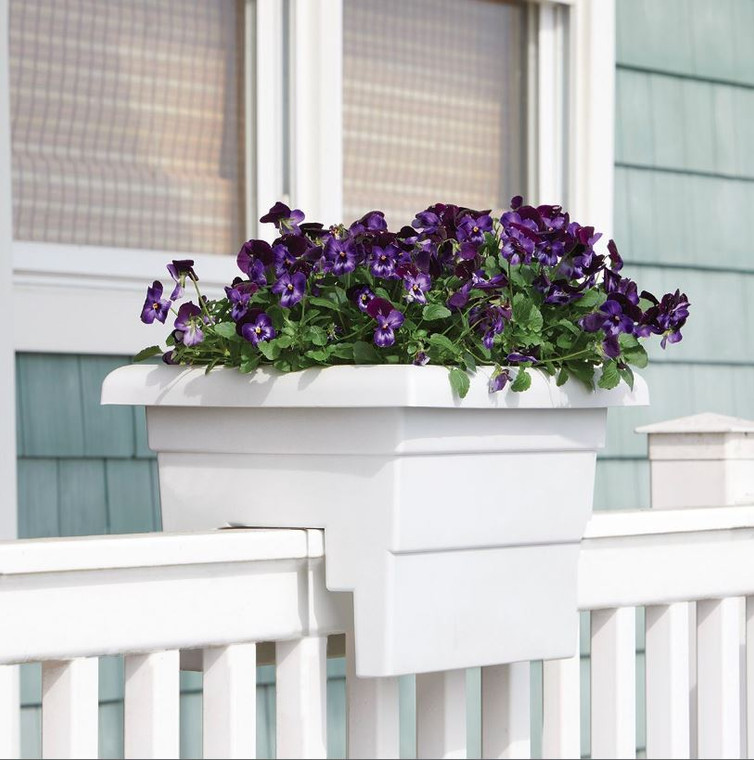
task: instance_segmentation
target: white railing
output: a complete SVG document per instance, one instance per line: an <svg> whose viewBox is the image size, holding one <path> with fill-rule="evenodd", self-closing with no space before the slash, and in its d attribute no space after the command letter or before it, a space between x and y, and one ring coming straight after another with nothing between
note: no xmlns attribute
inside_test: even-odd
<svg viewBox="0 0 754 760"><path fill-rule="evenodd" d="M275 661L277 757L325 757L327 745L326 663L329 639L347 655L347 751L350 757L399 757L400 745L399 679L356 679L349 629L353 622L350 596L325 590L323 534L316 530L225 530L210 533L17 541L0 543L0 757L18 756L18 663L42 662L42 744L44 757L97 757L98 747L98 656L124 654L125 684L124 751L126 757L179 757L179 669L203 672L203 757L255 757L256 664ZM583 682L581 656L542 664L541 700L533 699L530 662L482 667L479 681L460 671L416 675L416 744L418 757L466 757L469 734L480 734L482 757L530 757L534 746L542 757L581 757L587 738L593 758L636 756L637 691L643 687L646 707L646 752L648 757L753 757L754 745L754 506L736 506L595 514L582 544L579 572L579 607L590 612L590 679ZM730 484L732 471L739 487L725 491L740 498L747 447L731 445L722 455L679 458L690 471L713 477L697 461L713 462ZM645 685L637 685L636 608L645 608ZM649 451L663 465L653 472L653 490L661 489L669 451L658 444ZM477 715L467 710L469 695L482 705ZM697 429L690 434L698 446L707 444ZM590 736L582 736L582 718L589 717ZM677 490L698 494L686 481ZM589 699L582 699L582 688L588 684ZM480 693L466 694L472 682ZM735 459L732 470L720 464Z"/></svg>

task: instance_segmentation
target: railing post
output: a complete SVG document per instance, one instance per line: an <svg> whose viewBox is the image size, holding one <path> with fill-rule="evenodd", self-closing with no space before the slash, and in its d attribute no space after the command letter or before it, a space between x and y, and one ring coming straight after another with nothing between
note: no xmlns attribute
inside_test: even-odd
<svg viewBox="0 0 754 760"><path fill-rule="evenodd" d="M700 756L715 756L718 751L739 753L741 740L746 734L744 723L748 726L750 737L754 732L754 681L746 678L747 668L745 642L739 639L744 613L742 599L704 601L683 611L682 603L649 610L647 620L663 624L647 638L647 757ZM653 509L678 509L700 507L727 507L754 503L754 422L712 413L704 413L637 428L637 432L648 434L651 486L651 504ZM680 662L667 663L667 668L648 667L663 658L680 658L682 646L678 624L682 618L689 620L689 678L679 670ZM720 667L718 657L727 656L728 667ZM746 720L741 714L741 704L746 699ZM680 616L673 629L670 613ZM673 683L665 684L661 680L673 676ZM684 732L690 738L688 745L683 739ZM736 658L738 667L730 668Z"/></svg>

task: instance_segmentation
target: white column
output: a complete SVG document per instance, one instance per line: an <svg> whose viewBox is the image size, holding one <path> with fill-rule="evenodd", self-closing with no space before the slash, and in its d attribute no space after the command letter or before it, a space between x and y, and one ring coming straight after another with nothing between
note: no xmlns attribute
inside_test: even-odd
<svg viewBox="0 0 754 760"><path fill-rule="evenodd" d="M529 758L531 754L530 725L531 713L530 662L521 662L494 666L483 667L481 671L482 687L482 757L487 758Z"/></svg>
<svg viewBox="0 0 754 760"><path fill-rule="evenodd" d="M688 758L690 753L690 701L689 634L689 605L685 602L668 605L646 607L646 702L647 724L647 758Z"/></svg>
<svg viewBox="0 0 754 760"><path fill-rule="evenodd" d="M746 604L745 645L746 658L745 677L747 715L746 716L746 731L747 743L745 757L754 758L754 597L747 597Z"/></svg>
<svg viewBox="0 0 754 760"><path fill-rule="evenodd" d="M141 655L133 655L125 657L125 690L124 709L125 713L124 732L126 758L178 758L180 741L179 724L179 652L174 650Z"/></svg>
<svg viewBox="0 0 754 760"><path fill-rule="evenodd" d="M46 662L42 665L42 753L44 758L96 758L98 754L98 660L94 658Z"/></svg>
<svg viewBox="0 0 754 760"><path fill-rule="evenodd" d="M577 760L581 757L580 706L581 700L580 656L578 652L573 658L543 662L543 720L542 753L544 758L567 758Z"/></svg>
<svg viewBox="0 0 754 760"><path fill-rule="evenodd" d="M362 758L398 758L400 745L399 704L399 681L397 677L374 678L357 678L355 668L355 656L353 634L349 632L346 636L346 669L347 703L348 757L354 760Z"/></svg>
<svg viewBox="0 0 754 760"><path fill-rule="evenodd" d="M592 736L591 749L594 758L634 758L636 753L635 734L636 730L635 623L635 608L626 608L592 611L591 616L591 732Z"/></svg>
<svg viewBox="0 0 754 760"><path fill-rule="evenodd" d="M256 643L244 643L205 649L203 653L203 736L204 758L254 758L256 754Z"/></svg>
<svg viewBox="0 0 754 760"><path fill-rule="evenodd" d="M19 707L20 701L19 670L17 665L0 666L0 759L5 760L9 758L15 758L20 756L20 723Z"/></svg>
<svg viewBox="0 0 754 760"><path fill-rule="evenodd" d="M740 725L741 717L740 652L740 628L742 609L742 600L737 598L697 602L697 692L698 718L698 753L700 758L741 758Z"/></svg>
<svg viewBox="0 0 754 760"><path fill-rule="evenodd" d="M279 642L276 645L276 717L277 758L327 758L326 709L326 637L307 637L296 641Z"/></svg>
<svg viewBox="0 0 754 760"><path fill-rule="evenodd" d="M419 674L416 679L417 758L465 758L467 750L466 719L466 692L465 688L466 674L464 670Z"/></svg>

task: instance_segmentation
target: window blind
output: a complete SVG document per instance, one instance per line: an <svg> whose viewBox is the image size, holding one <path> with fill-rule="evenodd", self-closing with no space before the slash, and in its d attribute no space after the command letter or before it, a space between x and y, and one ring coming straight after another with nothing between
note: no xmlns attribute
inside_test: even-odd
<svg viewBox="0 0 754 760"><path fill-rule="evenodd" d="M524 175L525 9L521 4L495 0L344 0L344 206L347 221L373 208L383 209L392 225L409 223L415 212L438 200L476 208L504 208L512 195L521 192Z"/></svg>
<svg viewBox="0 0 754 760"><path fill-rule="evenodd" d="M243 236L243 133L242 114L243 36L242 3L232 0L10 0L10 61L14 237L21 240L212 253L234 253Z"/></svg>

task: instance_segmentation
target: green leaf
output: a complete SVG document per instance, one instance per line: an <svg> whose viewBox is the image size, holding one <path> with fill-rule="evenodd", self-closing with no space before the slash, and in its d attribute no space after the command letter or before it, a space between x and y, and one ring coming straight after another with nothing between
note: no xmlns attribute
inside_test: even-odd
<svg viewBox="0 0 754 760"><path fill-rule="evenodd" d="M571 375L572 375L587 386L590 390L594 390L594 366L588 362L584 361L568 361L565 367Z"/></svg>
<svg viewBox="0 0 754 760"><path fill-rule="evenodd" d="M540 332L543 326L543 318L539 308L531 302L529 314L526 321L526 327L533 332L538 333Z"/></svg>
<svg viewBox="0 0 754 760"><path fill-rule="evenodd" d="M472 372L476 372L476 361L473 355L468 351L464 351L462 354L462 358L467 371Z"/></svg>
<svg viewBox="0 0 754 760"><path fill-rule="evenodd" d="M428 337L428 342L433 346L452 355L455 355L459 353L458 347L446 336L439 333L434 333Z"/></svg>
<svg viewBox="0 0 754 760"><path fill-rule="evenodd" d="M635 347L624 349L622 353L626 362L635 366L640 369L642 369L646 367L648 363L648 356L646 351L642 345L638 344Z"/></svg>
<svg viewBox="0 0 754 760"><path fill-rule="evenodd" d="M163 349L159 346L155 345L144 349L137 353L133 358L133 362L140 362L158 355L162 355Z"/></svg>
<svg viewBox="0 0 754 760"><path fill-rule="evenodd" d="M515 378L511 386L511 391L516 392L522 392L527 390L531 385L532 380L530 375L526 368L522 367L518 369L518 370Z"/></svg>
<svg viewBox="0 0 754 760"><path fill-rule="evenodd" d="M634 374L630 367L624 365L623 367L619 367L618 371L622 379L624 380L631 390L633 390L634 384Z"/></svg>
<svg viewBox="0 0 754 760"><path fill-rule="evenodd" d="M260 341L258 344L259 351L270 361L274 362L280 355L281 351L281 347L276 339L271 341Z"/></svg>
<svg viewBox="0 0 754 760"><path fill-rule="evenodd" d="M563 386L567 382L569 378L569 372L565 368L561 368L558 373L556 380L556 385L559 387Z"/></svg>
<svg viewBox="0 0 754 760"><path fill-rule="evenodd" d="M604 364L602 368L602 372L598 383L598 387L608 390L615 388L620 382L620 375L615 361L609 361Z"/></svg>
<svg viewBox="0 0 754 760"><path fill-rule="evenodd" d="M450 368L449 377L452 389L460 398L464 398L467 394L470 387L470 380L468 374L463 370L457 367Z"/></svg>
<svg viewBox="0 0 754 760"><path fill-rule="evenodd" d="M422 311L422 316L424 320L429 321L444 319L451 316L451 312L448 308L441 304L434 303L425 305Z"/></svg>
<svg viewBox="0 0 754 760"><path fill-rule="evenodd" d="M323 328L316 326L310 326L305 333L305 338L316 346L325 346L327 343L327 333Z"/></svg>
<svg viewBox="0 0 754 760"><path fill-rule="evenodd" d="M304 355L318 362L326 362L329 358L330 352L324 349L318 349L314 350L307 350Z"/></svg>
<svg viewBox="0 0 754 760"><path fill-rule="evenodd" d="M354 355L354 348L352 343L343 343L332 346L330 352L332 356L346 360L353 361Z"/></svg>
<svg viewBox="0 0 754 760"><path fill-rule="evenodd" d="M591 309L601 305L606 299L606 294L595 288L586 290L580 299L576 303L580 308Z"/></svg>
<svg viewBox="0 0 754 760"><path fill-rule="evenodd" d="M237 336L235 323L231 322L222 322L214 325L213 328L214 332L221 337L225 338L229 338Z"/></svg>
<svg viewBox="0 0 754 760"><path fill-rule="evenodd" d="M327 298L312 296L307 299L307 303L311 305L332 310L337 312L340 311L340 306Z"/></svg>
<svg viewBox="0 0 754 760"><path fill-rule="evenodd" d="M358 341L353 344L353 358L355 364L371 364L380 363L380 355L372 344L364 341Z"/></svg>

